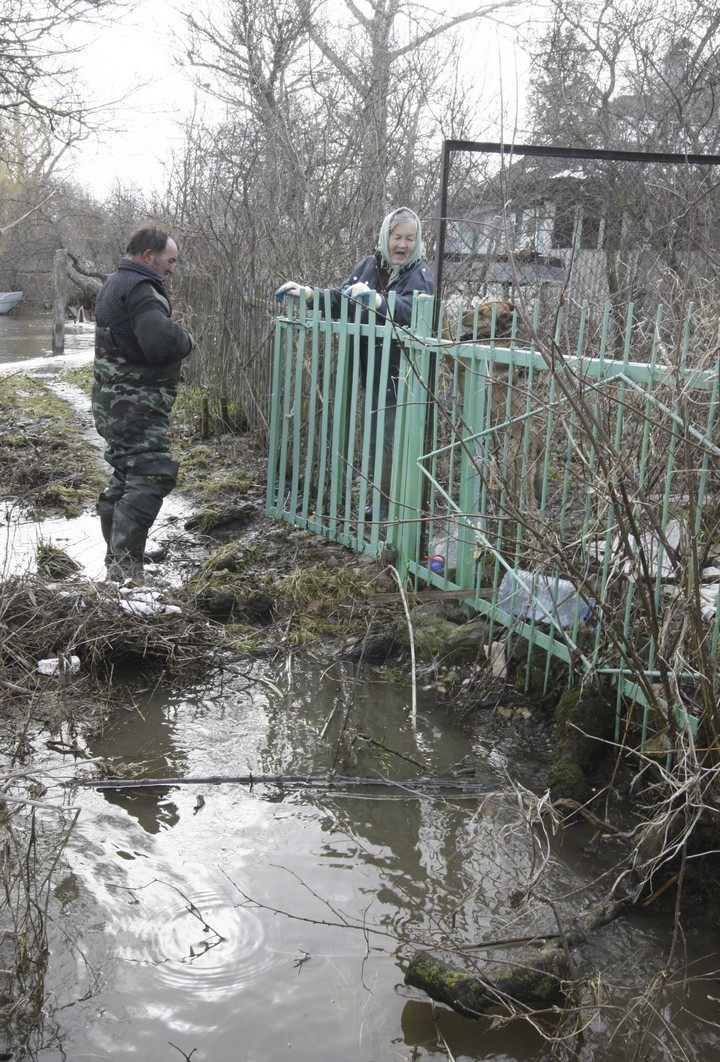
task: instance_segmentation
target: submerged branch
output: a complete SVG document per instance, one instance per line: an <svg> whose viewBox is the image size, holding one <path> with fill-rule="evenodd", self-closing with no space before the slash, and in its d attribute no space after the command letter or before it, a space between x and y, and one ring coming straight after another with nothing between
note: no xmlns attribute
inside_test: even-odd
<svg viewBox="0 0 720 1062"><path fill-rule="evenodd" d="M487 794L493 789L489 784L425 778L401 780L325 775L310 776L294 775L256 775L248 774L235 776L205 776L165 778L129 778L78 779L71 782L73 786L106 789L165 787L184 785L213 785L232 784L252 787L258 785L294 786L311 788L344 789L366 787L378 787L413 792L437 792L453 794Z"/></svg>
<svg viewBox="0 0 720 1062"><path fill-rule="evenodd" d="M564 995L563 984L569 979L570 970L563 948L551 945L540 950L526 965L496 964L488 969L487 975L480 976L463 971L425 952L417 952L411 960L405 975L406 984L423 990L435 1000L470 1018L475 1018L500 1006L521 1006L535 1011L549 1009L561 1003Z"/></svg>

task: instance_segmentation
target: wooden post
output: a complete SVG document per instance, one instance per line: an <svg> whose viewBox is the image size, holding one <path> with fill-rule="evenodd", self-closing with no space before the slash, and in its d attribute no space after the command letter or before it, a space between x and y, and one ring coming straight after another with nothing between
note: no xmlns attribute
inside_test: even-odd
<svg viewBox="0 0 720 1062"><path fill-rule="evenodd" d="M67 300L68 270L67 265L67 251L59 248L55 253L54 268L55 296L52 347L53 354L63 353L65 341L65 319Z"/></svg>

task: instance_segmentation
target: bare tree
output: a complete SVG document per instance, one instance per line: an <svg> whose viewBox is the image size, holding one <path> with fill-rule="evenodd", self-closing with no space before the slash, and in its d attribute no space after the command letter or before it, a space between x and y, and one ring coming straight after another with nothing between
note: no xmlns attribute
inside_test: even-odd
<svg viewBox="0 0 720 1062"><path fill-rule="evenodd" d="M495 17L517 6L516 0L471 5L464 11L434 14L427 7L408 0L369 0L364 10L353 0L345 0L339 21L333 26L326 5L313 5L311 0L297 0L306 15L310 38L326 62L342 80L354 102L358 163L363 171L366 203L373 218L381 216L389 200L397 160L425 146L417 135L428 98L436 91L448 56L440 42L465 24Z"/></svg>
<svg viewBox="0 0 720 1062"><path fill-rule="evenodd" d="M499 16L517 6L518 0L469 6L449 17L430 14L427 8L410 0L375 0L361 8L352 0L339 5L303 0L272 0L260 8L246 0L235 0L211 18L196 11L186 16L193 42L188 53L189 62L212 81L204 83L227 107L236 131L252 129L255 143L263 145L264 185L277 191L280 229L285 218L299 229L306 243L318 249L330 231L343 241L342 267L375 236L379 220L392 204L408 200L420 208L428 167L436 165L438 132L460 136L467 132L467 114L458 104L453 34L467 23ZM332 264L316 253L316 269ZM451 101L447 109L436 106L441 96ZM448 128L449 122L464 122L464 129Z"/></svg>
<svg viewBox="0 0 720 1062"><path fill-rule="evenodd" d="M543 141L605 148L704 153L716 152L720 130L716 89L720 75L720 13L717 6L704 0L690 6L680 0L664 0L660 4L647 0L580 3L576 0L556 0L549 28L539 36L529 37L526 42L534 57L533 67L541 72L531 87L531 118L537 134Z"/></svg>
<svg viewBox="0 0 720 1062"><path fill-rule="evenodd" d="M3 59L0 69L0 161L11 168L25 171L33 166L30 161L38 152L47 163L53 150L62 153L85 135L86 117L92 106L76 85L76 64L72 61L80 46L74 47L72 41L78 39L78 27L91 25L128 6L115 0L5 0L0 11L0 53Z"/></svg>
<svg viewBox="0 0 720 1062"><path fill-rule="evenodd" d="M197 3L185 16L191 43L185 52L202 88L224 107L224 119L210 129L193 120L186 156L177 170L178 210L186 254L193 265L191 301L206 323L195 323L200 334L218 336L217 320L223 320L223 337L217 348L224 366L240 323L236 316L249 286L262 281L272 288L292 276L320 286L341 282L357 259L372 248L382 216L394 205L408 203L430 222L436 201L441 136L468 136L472 124L471 92L458 76L459 32L468 25L512 11L518 3L466 3L450 16L440 16L414 0L377 0L359 5L352 0L337 5L321 0L268 0L260 6L248 0L228 0L207 10ZM213 247L212 277L198 267L208 245ZM273 307L266 303L265 320L268 331ZM426 224L425 236L432 238L432 224Z"/></svg>
<svg viewBox="0 0 720 1062"><path fill-rule="evenodd" d="M612 299L616 342L625 342L618 328L629 302L634 304L637 321L647 321L646 341L660 304L677 335L689 302L716 303L720 283L717 233L720 208L716 167L687 161L687 156L715 154L720 140L720 115L716 101L720 66L720 15L714 5L622 0L555 0L549 21L524 35L532 60L528 143L568 148L597 149L610 153L654 153L654 162L613 158L577 160L507 156L501 177L492 174L469 194L462 176L454 181L451 200L468 248L477 247L474 274L503 279L513 286L513 299L534 297L541 281L550 285L543 292L550 318L562 298L567 324L573 308L585 300L599 306ZM576 337L568 332L568 342L574 350ZM676 162L656 156L676 155Z"/></svg>

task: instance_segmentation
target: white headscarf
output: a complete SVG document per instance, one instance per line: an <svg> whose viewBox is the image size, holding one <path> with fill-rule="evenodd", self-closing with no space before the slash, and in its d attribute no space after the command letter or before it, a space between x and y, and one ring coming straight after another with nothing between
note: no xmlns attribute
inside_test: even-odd
<svg viewBox="0 0 720 1062"><path fill-rule="evenodd" d="M377 248L383 258L383 266L389 271L389 283L394 282L400 274L425 256L425 250L422 239L422 226L419 217L409 207L399 207L387 214L382 223L379 234ZM416 226L416 240L414 250L400 267L392 265L389 243L391 233L395 226L406 222L414 222Z"/></svg>

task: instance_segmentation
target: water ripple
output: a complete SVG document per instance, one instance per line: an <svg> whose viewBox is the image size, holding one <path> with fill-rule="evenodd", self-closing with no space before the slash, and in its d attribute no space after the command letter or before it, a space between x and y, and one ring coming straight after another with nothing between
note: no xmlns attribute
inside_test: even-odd
<svg viewBox="0 0 720 1062"><path fill-rule="evenodd" d="M235 905L213 891L195 892L186 898L158 887L158 895L163 903L141 904L142 911L130 927L126 921L117 942L116 953L119 959L155 967L160 980L170 988L192 987L193 994L217 998L219 994L234 992L257 979L286 958L268 946L265 927L257 911Z"/></svg>

